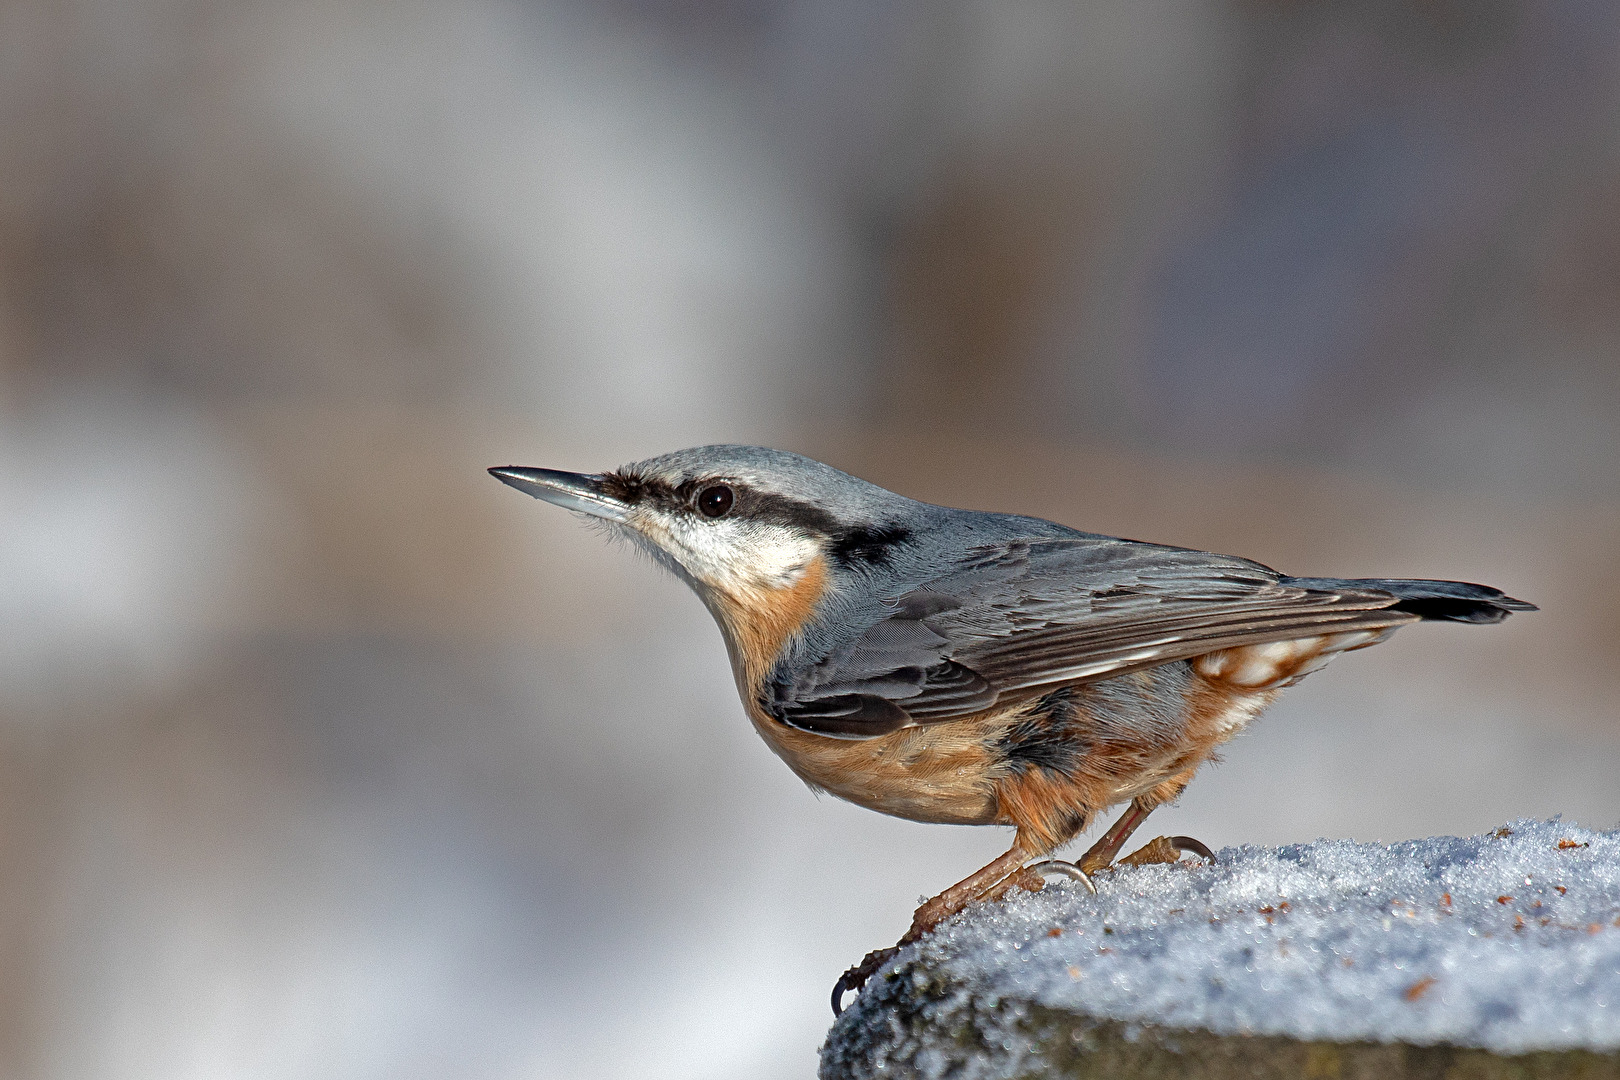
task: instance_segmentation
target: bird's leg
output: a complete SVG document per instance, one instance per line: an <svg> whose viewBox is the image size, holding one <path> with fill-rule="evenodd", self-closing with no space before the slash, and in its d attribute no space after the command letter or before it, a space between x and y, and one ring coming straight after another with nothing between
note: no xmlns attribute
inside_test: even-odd
<svg viewBox="0 0 1620 1080"><path fill-rule="evenodd" d="M1177 775L1135 798L1121 816L1085 854L1078 864L1083 872L1089 874L1112 864L1125 843L1153 809L1177 798L1192 778L1196 767ZM1206 846L1192 837L1158 837L1122 861L1130 865L1177 861L1182 852L1190 852L1214 862L1213 855Z"/></svg>
<svg viewBox="0 0 1620 1080"><path fill-rule="evenodd" d="M1034 869L1034 864L1025 864L976 898L981 902L989 902L999 900L1014 888L1021 888L1031 892L1038 892L1044 890L1045 878L1041 873Z"/></svg>
<svg viewBox="0 0 1620 1080"><path fill-rule="evenodd" d="M1026 861L1040 850L1020 829L1013 845L1007 852L968 877L948 888L916 909L911 926L895 946L868 953L861 962L847 970L834 985L831 1005L836 1016L841 1012L843 995L847 992L858 991L881 966L898 953L900 948L917 940L944 920L992 891L1005 880L1019 872Z"/></svg>
<svg viewBox="0 0 1620 1080"><path fill-rule="evenodd" d="M1078 864L1082 871L1089 874L1110 866L1127 840L1157 804L1153 803L1144 804L1144 797L1135 798L1122 815L1081 858Z"/></svg>
<svg viewBox="0 0 1620 1080"><path fill-rule="evenodd" d="M1007 852L968 877L948 888L916 909L910 929L900 940L899 944L904 945L916 940L947 918L959 912L1017 872L1037 851L1020 830L1015 842Z"/></svg>

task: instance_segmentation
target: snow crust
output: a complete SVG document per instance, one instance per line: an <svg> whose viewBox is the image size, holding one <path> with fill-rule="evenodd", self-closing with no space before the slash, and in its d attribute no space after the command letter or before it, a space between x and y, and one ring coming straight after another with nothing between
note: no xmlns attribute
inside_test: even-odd
<svg viewBox="0 0 1620 1080"><path fill-rule="evenodd" d="M1067 881L966 912L889 965L835 1027L829 1049L845 1029L890 1025L882 984L892 971L943 978L950 997L929 1004L944 1013L970 999L982 1007L1006 1003L1010 1023L1030 1004L1106 1019L1230 1033L1274 1034L1317 1040L1455 1044L1511 1053L1574 1047L1604 1050L1620 1047L1620 833L1595 831L1556 821L1517 821L1494 833L1470 838L1438 837L1386 845L1327 840L1275 849L1244 847L1219 851L1216 864L1124 868L1097 875L1098 897Z"/></svg>

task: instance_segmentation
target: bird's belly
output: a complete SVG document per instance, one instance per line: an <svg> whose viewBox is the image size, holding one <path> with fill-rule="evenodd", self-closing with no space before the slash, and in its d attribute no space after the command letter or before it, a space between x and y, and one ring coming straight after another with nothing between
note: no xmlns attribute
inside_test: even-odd
<svg viewBox="0 0 1620 1080"><path fill-rule="evenodd" d="M754 726L769 746L809 785L869 809L919 822L959 824L991 824L997 820L995 785L997 759L989 748L1001 726L991 717L971 717L951 722L907 728L867 740L838 739L793 729L767 717L754 716Z"/></svg>

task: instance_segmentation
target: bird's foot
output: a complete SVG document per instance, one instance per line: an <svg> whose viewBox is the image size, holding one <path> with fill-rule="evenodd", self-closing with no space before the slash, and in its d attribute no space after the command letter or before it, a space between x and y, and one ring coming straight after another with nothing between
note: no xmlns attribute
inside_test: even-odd
<svg viewBox="0 0 1620 1080"><path fill-rule="evenodd" d="M896 955L901 947L917 940L945 918L968 906L1001 898L1014 887L1033 892L1042 891L1047 877L1056 875L1079 881L1094 895L1098 891L1087 875L1074 863L1049 858L1020 868L968 903L950 904L942 903L942 897L936 897L917 910L912 927L896 946L870 952L857 964L848 969L835 983L831 997L832 1007L835 1017L841 1014L845 994L859 991L877 970Z"/></svg>
<svg viewBox="0 0 1620 1080"><path fill-rule="evenodd" d="M1183 836L1159 836L1135 852L1119 860L1119 864L1135 866L1177 863L1183 853L1193 854L1211 863L1215 863L1215 857L1208 847L1194 838Z"/></svg>
<svg viewBox="0 0 1620 1080"><path fill-rule="evenodd" d="M978 898L978 903L1000 899L1015 887L1031 892L1041 892L1048 877L1060 876L1081 882L1094 896L1097 891L1089 876L1075 863L1054 859L1047 859L1024 866Z"/></svg>
<svg viewBox="0 0 1620 1080"><path fill-rule="evenodd" d="M1029 865L1019 872L1024 876L1032 876L1043 885L1046 876L1057 875L1081 882L1092 895L1097 895L1097 889L1084 869L1075 863L1056 859L1049 859ZM1040 891L1038 886L1030 891Z"/></svg>
<svg viewBox="0 0 1620 1080"><path fill-rule="evenodd" d="M834 984L831 999L832 1009L836 1018L842 1012L844 995L849 992L858 992L879 968L898 953L899 945L870 952L857 964L848 969Z"/></svg>
<svg viewBox="0 0 1620 1080"><path fill-rule="evenodd" d="M1065 863L1069 870L1053 869L1055 861L1042 862L1027 868L1022 863L1031 856L1031 846L1025 842L1021 831L1020 838L1011 849L976 872L925 902L915 910L910 928L893 948L874 951L840 977L833 990L832 1002L835 1015L841 1012L843 994L859 989L878 968L894 956L900 948L917 940L934 929L938 924L972 904L997 897L1014 884L1038 890L1046 872L1057 872L1084 877L1078 868Z"/></svg>

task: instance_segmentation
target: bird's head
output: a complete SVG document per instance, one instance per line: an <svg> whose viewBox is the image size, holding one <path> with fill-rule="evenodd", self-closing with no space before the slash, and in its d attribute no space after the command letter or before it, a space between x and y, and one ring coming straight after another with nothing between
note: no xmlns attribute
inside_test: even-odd
<svg viewBox="0 0 1620 1080"><path fill-rule="evenodd" d="M886 565L897 550L913 538L916 516L927 507L808 458L788 452L749 446L721 445L686 449L595 475L522 467L493 468L489 471L503 482L532 496L609 523L687 581L706 600L750 606L798 585L810 574L826 579Z"/></svg>

